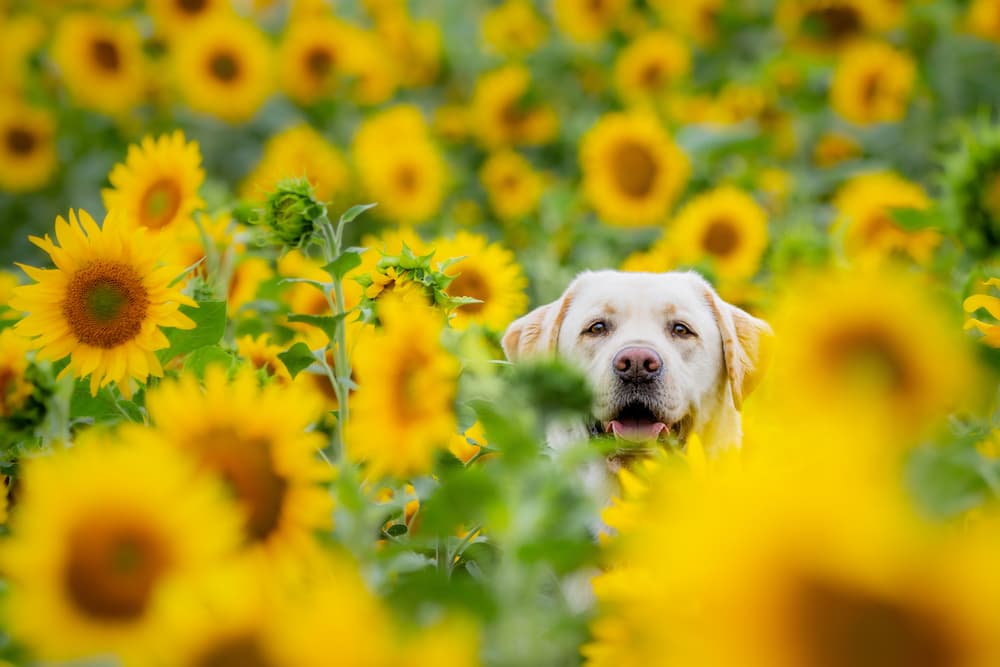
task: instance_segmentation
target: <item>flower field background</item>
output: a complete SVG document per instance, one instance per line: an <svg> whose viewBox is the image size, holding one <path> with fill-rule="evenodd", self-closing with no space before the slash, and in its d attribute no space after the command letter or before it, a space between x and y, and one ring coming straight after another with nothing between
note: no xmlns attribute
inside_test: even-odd
<svg viewBox="0 0 1000 667"><path fill-rule="evenodd" d="M1000 409L997 386L1000 357L1000 0L662 0L444 1L8 0L0 6L0 466L5 481L0 546L0 659L12 664L259 666L485 665L490 666L995 666L1000 664ZM744 442L707 452L696 433L623 472L611 505L588 495L580 471L615 447L602 437L553 454L544 444L545 423L589 416L591 393L579 371L555 359L506 364L499 340L511 320L557 297L577 272L600 267L636 271L699 270L726 299L773 324L772 360L743 407Z"/></svg>

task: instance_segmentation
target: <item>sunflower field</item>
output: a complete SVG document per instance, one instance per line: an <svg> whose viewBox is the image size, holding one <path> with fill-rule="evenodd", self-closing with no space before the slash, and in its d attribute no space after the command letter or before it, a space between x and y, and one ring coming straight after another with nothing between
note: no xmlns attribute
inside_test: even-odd
<svg viewBox="0 0 1000 667"><path fill-rule="evenodd" d="M188 667L560 667L998 667L1000 653L1000 0L0 0L0 665ZM693 434L620 471L611 504L588 493L581 470L610 456L607 437L552 451L545 445L546 424L591 415L592 391L579 369L556 358L509 364L500 341L512 320L556 298L579 271L602 268L641 272L697 269L730 302L771 323L775 334L762 383L742 405L743 439L720 452Z"/></svg>

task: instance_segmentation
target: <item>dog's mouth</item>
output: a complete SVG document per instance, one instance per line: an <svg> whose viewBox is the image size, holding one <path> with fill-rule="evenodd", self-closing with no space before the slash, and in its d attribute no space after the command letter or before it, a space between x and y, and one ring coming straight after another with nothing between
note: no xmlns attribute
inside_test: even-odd
<svg viewBox="0 0 1000 667"><path fill-rule="evenodd" d="M675 421L668 420L642 403L628 403L612 419L605 421L596 421L592 428L594 435L611 434L619 444L619 450L627 450L637 453L644 450L651 451L661 444L682 443L690 420L687 416Z"/></svg>

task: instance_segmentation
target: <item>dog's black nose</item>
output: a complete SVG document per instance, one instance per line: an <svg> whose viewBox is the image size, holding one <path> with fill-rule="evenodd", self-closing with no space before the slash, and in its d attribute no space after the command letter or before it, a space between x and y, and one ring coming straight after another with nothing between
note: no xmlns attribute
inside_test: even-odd
<svg viewBox="0 0 1000 667"><path fill-rule="evenodd" d="M615 356L612 363L615 374L624 381L635 383L648 382L661 374L663 369L662 359L656 351L648 347L632 346L621 349Z"/></svg>

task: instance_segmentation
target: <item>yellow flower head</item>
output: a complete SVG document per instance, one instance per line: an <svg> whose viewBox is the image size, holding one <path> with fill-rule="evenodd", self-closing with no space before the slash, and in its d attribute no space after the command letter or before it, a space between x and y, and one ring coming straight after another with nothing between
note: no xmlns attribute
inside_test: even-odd
<svg viewBox="0 0 1000 667"><path fill-rule="evenodd" d="M890 172L874 172L855 176L842 186L835 195L833 203L838 215L833 229L844 235L845 250L849 257L863 259L882 259L897 255L905 255L920 263L928 262L941 239L941 234L932 229L909 231L902 228L890 217L894 209L925 210L931 205L930 199L920 186Z"/></svg>
<svg viewBox="0 0 1000 667"><path fill-rule="evenodd" d="M177 267L158 265L158 247L146 241L144 230L131 230L111 213L100 228L86 211L77 213L70 211L68 222L61 217L56 218L57 246L47 235L43 238L31 237L31 241L51 256L57 268L43 269L19 265L36 283L16 288L10 305L29 314L15 326L19 332L32 338L40 359L57 360L69 356L70 360L61 375L90 376L91 393L115 380L123 394L130 395L130 377L142 382L150 375L161 376L162 369L155 352L170 345L160 327L193 328L195 323L178 311L180 304L196 305L170 284L181 270Z"/></svg>
<svg viewBox="0 0 1000 667"><path fill-rule="evenodd" d="M292 377L285 364L279 356L287 348L271 342L270 335L265 333L255 337L248 334L240 337L237 341L237 350L240 356L245 359L256 369L264 369L269 377L273 377L279 384L287 384L292 382Z"/></svg>
<svg viewBox="0 0 1000 667"><path fill-rule="evenodd" d="M530 2L523 0L506 0L500 4L490 9L484 14L481 25L482 38L486 45L502 56L511 57L524 56L536 50L546 39L548 30L544 21Z"/></svg>
<svg viewBox="0 0 1000 667"><path fill-rule="evenodd" d="M908 106L916 76L916 69L913 59L906 53L881 42L863 42L851 46L843 52L834 74L830 92L832 109L850 122L864 125L873 123L897 121L904 117Z"/></svg>
<svg viewBox="0 0 1000 667"><path fill-rule="evenodd" d="M777 26L796 47L818 53L836 52L873 33L883 33L899 25L905 16L905 5L891 0L781 0L775 12Z"/></svg>
<svg viewBox="0 0 1000 667"><path fill-rule="evenodd" d="M282 38L278 57L279 79L284 90L289 97L300 104L311 104L321 99L334 96L351 68L354 44L361 39L360 30L335 18L327 16L304 16L291 21Z"/></svg>
<svg viewBox="0 0 1000 667"><path fill-rule="evenodd" d="M679 34L689 38L700 45L707 45L712 43L716 40L718 29L717 20L723 8L724 0L688 0L684 2L677 2L673 0L650 0L650 4L657 10L666 25Z"/></svg>
<svg viewBox="0 0 1000 667"><path fill-rule="evenodd" d="M339 150L319 133L307 125L299 125L284 130L268 139L261 160L245 180L241 188L241 194L244 198L255 201L261 201L274 190L279 182L287 178L300 177L307 179L312 186L316 198L321 201L329 202L345 192L349 184L348 168Z"/></svg>
<svg viewBox="0 0 1000 667"><path fill-rule="evenodd" d="M453 239L440 239L431 244L435 249L435 261L441 262L460 257L465 258L447 267L445 273L455 277L446 290L449 295L473 297L482 302L462 305L457 308L452 323L455 328L462 330L475 323L495 331L501 331L515 318L523 313L527 306L527 297L524 291L527 285L527 281L512 252L498 243L489 243L485 237L460 231Z"/></svg>
<svg viewBox="0 0 1000 667"><path fill-rule="evenodd" d="M194 28L206 19L223 15L229 15L233 13L232 3L228 0L147 0L146 8L154 22L157 32L169 38L174 38L182 35Z"/></svg>
<svg viewBox="0 0 1000 667"><path fill-rule="evenodd" d="M830 167L862 155L862 148L856 140L849 136L834 132L829 132L822 135L816 144L813 153L813 160L819 167Z"/></svg>
<svg viewBox="0 0 1000 667"><path fill-rule="evenodd" d="M382 48L389 53L401 85L412 88L433 84L441 69L442 43L441 29L435 21L427 20L414 21L403 13L385 15L377 21L375 28Z"/></svg>
<svg viewBox="0 0 1000 667"><path fill-rule="evenodd" d="M39 16L32 14L8 14L0 24L0 93L15 96L25 95L27 85L30 80L30 58L43 45L47 38L47 28L45 23Z"/></svg>
<svg viewBox="0 0 1000 667"><path fill-rule="evenodd" d="M288 556L295 557L312 548L312 531L331 526L332 497L319 483L329 478L331 469L318 459L317 452L324 444L320 434L308 430L318 417L321 407L314 396L304 393L297 386L274 383L259 387L253 373L245 369L229 382L223 369L213 365L206 373L204 390L191 374L163 384L147 394L147 407L153 423L172 445L192 456L206 475L223 480L230 488L241 510L244 538L248 546L281 562Z"/></svg>
<svg viewBox="0 0 1000 667"><path fill-rule="evenodd" d="M610 223L623 226L641 226L664 222L671 206L686 184L690 170L688 158L676 145L654 116L636 113L610 113L603 116L582 140L580 152L584 192L600 217Z"/></svg>
<svg viewBox="0 0 1000 667"><path fill-rule="evenodd" d="M485 162L480 171L480 179L486 189L490 204L495 213L502 219L511 220L523 217L535 211L544 189L543 176L535 170L527 159L513 150L502 150L491 155Z"/></svg>
<svg viewBox="0 0 1000 667"><path fill-rule="evenodd" d="M1000 3L996 0L973 0L968 6L965 21L967 29L973 34L985 39L1000 43Z"/></svg>
<svg viewBox="0 0 1000 667"><path fill-rule="evenodd" d="M233 15L223 14L207 18L177 37L170 47L171 52L174 80L183 98L192 109L210 114L232 123L248 121L264 103L272 91L272 48L265 35L250 22Z"/></svg>
<svg viewBox="0 0 1000 667"><path fill-rule="evenodd" d="M520 65L509 65L483 75L477 82L470 105L471 120L474 131L483 145L488 148L516 145L538 145L546 143L553 139L558 127L558 119L552 107L543 103L531 103L526 99L531 90L531 75L527 67Z"/></svg>
<svg viewBox="0 0 1000 667"><path fill-rule="evenodd" d="M132 427L120 432L116 439L90 432L71 449L25 461L21 494L11 525L11 535L0 552L0 562L12 586L6 603L9 632L44 659L65 660L111 655L149 665L149 654L161 634L166 613L162 594L180 581L217 566L234 551L238 541L238 517L219 484L198 475L190 461L161 442L150 429Z"/></svg>
<svg viewBox="0 0 1000 667"><path fill-rule="evenodd" d="M556 23L562 32L573 41L588 44L603 40L628 10L628 0L611 0L599 2L588 0L555 0L554 15Z"/></svg>
<svg viewBox="0 0 1000 667"><path fill-rule="evenodd" d="M274 273L269 262L262 257L246 256L239 260L232 272L227 291L228 312L232 314L238 314L241 308L256 298L257 291L263 282L273 277Z"/></svg>
<svg viewBox="0 0 1000 667"><path fill-rule="evenodd" d="M660 30L648 32L635 39L618 54L614 70L615 83L620 97L627 102L650 102L665 93L688 74L690 67L690 53L687 45L669 32Z"/></svg>
<svg viewBox="0 0 1000 667"><path fill-rule="evenodd" d="M747 192L731 186L721 186L696 197L686 204L671 223L670 234L677 246L678 259L683 263L694 264L707 259L720 278L738 280L751 278L757 271L764 251L767 245L767 213Z"/></svg>
<svg viewBox="0 0 1000 667"><path fill-rule="evenodd" d="M61 72L64 83L75 102L81 106L111 115L120 115L135 107L142 99L144 93L145 63L139 32L131 23L95 14L68 14L58 25L52 47L52 55Z"/></svg>
<svg viewBox="0 0 1000 667"><path fill-rule="evenodd" d="M974 313L980 309L985 309L994 320L1000 321L1000 298L987 294L976 294L967 298L963 303L963 309L968 313ZM1000 322L987 322L970 317L965 322L965 329L975 328L984 334L982 341L992 347L1000 348ZM1000 287L1000 279L992 278L984 282L984 286Z"/></svg>
<svg viewBox="0 0 1000 667"><path fill-rule="evenodd" d="M374 478L386 475L402 478L430 473L435 452L447 448L455 428L455 419L452 409L459 369L458 361L444 350L439 340L445 322L439 313L420 303L388 297L380 302L379 313L384 328L358 341L354 354L353 369L358 387L352 398L350 421L347 434L347 453L352 460L366 462L368 474Z"/></svg>
<svg viewBox="0 0 1000 667"><path fill-rule="evenodd" d="M25 400L34 392L34 385L26 378L29 362L30 343L20 336L11 328L0 329L0 419L8 418L24 405Z"/></svg>
<svg viewBox="0 0 1000 667"><path fill-rule="evenodd" d="M161 231L177 232L193 224L192 218L193 212L205 205L197 193L204 180L204 172L201 167L201 155L197 141L186 142L182 132L178 130L169 135L162 135L155 139L148 134L139 144L130 146L124 163L116 164L109 175L112 188L101 191L107 210L117 209L124 224L149 230L154 237Z"/></svg>
<svg viewBox="0 0 1000 667"><path fill-rule="evenodd" d="M55 146L55 121L50 112L45 109L29 106L17 100L5 99L0 104L0 189L10 192L25 192L38 189L48 183L56 167L57 161Z"/></svg>

